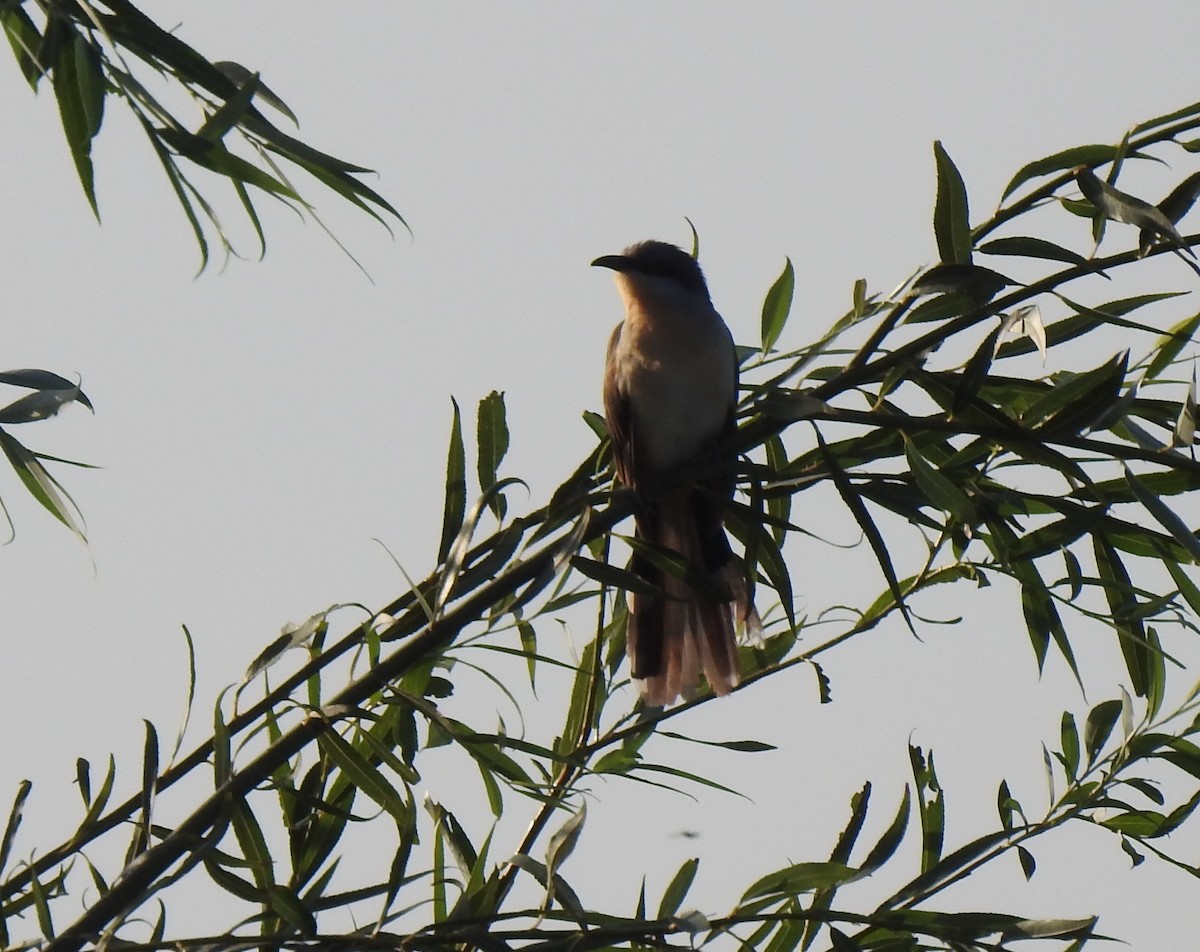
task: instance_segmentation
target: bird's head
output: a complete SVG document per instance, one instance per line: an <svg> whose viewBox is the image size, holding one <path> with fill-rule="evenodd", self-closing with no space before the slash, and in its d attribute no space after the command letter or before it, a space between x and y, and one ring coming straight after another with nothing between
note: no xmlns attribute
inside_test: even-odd
<svg viewBox="0 0 1200 952"><path fill-rule="evenodd" d="M628 282L644 290L656 288L662 291L682 291L709 299L709 294L703 273L696 259L675 245L655 240L647 240L631 246L620 254L602 256L591 262L592 266L608 268L616 272Z"/></svg>

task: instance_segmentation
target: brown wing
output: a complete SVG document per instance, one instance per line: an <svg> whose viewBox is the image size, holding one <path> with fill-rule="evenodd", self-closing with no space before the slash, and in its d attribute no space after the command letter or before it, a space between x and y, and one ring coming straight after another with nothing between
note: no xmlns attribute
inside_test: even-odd
<svg viewBox="0 0 1200 952"><path fill-rule="evenodd" d="M623 325L618 323L611 336L608 346L603 391L603 401L607 426L609 431L616 474L619 481L626 485L633 485L634 475L632 416L628 396L620 387L614 365L616 351Z"/></svg>

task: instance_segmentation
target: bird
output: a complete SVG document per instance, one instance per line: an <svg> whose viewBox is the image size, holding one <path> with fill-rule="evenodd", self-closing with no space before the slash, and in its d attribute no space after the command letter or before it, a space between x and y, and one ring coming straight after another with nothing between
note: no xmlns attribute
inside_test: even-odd
<svg viewBox="0 0 1200 952"><path fill-rule="evenodd" d="M630 246L620 254L597 257L591 265L612 270L626 314L609 339L603 385L603 401L617 481L637 493L635 542L630 568L648 586L628 593L627 655L645 705L662 708L695 691L701 669L715 695L727 695L738 685L737 629L761 627L741 565L733 554L724 527L723 507L734 491L733 459L721 457L721 440L734 429L739 366L731 333L712 303L703 271L694 257L673 244L652 239ZM710 474L686 479L672 478L672 473L693 460ZM686 568L668 572L664 567L663 550Z"/></svg>

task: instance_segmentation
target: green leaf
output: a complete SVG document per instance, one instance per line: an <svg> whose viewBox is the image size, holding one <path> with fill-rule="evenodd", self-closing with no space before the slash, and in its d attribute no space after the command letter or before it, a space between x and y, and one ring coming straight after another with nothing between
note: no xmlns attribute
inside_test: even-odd
<svg viewBox="0 0 1200 952"><path fill-rule="evenodd" d="M1158 207L1171 221L1176 223L1190 211L1200 193L1200 172L1195 172L1187 177L1160 202Z"/></svg>
<svg viewBox="0 0 1200 952"><path fill-rule="evenodd" d="M1141 122L1134 126L1130 134L1137 134L1170 125L1180 121L1193 118L1200 112L1200 103L1195 103L1163 115Z"/></svg>
<svg viewBox="0 0 1200 952"><path fill-rule="evenodd" d="M1014 798L1006 781L1002 780L998 788L997 797L997 811L1003 829L1007 832L1011 832L1015 826L1015 819L1019 817L1023 818L1023 811L1019 802Z"/></svg>
<svg viewBox="0 0 1200 952"><path fill-rule="evenodd" d="M941 261L947 264L967 264L971 262L972 244L966 188L961 175L940 141L934 141L934 151L937 174L937 191L934 213L934 229Z"/></svg>
<svg viewBox="0 0 1200 952"><path fill-rule="evenodd" d="M41 389L17 399L0 409L0 424L15 425L39 421L54 416L66 405L76 401L90 407L90 402L77 385L73 384L67 387L57 387Z"/></svg>
<svg viewBox="0 0 1200 952"><path fill-rule="evenodd" d="M572 911L576 918L581 918L582 904L567 883L557 874L550 874L545 865L524 854L517 853L508 860L512 865L529 873L546 891L546 897L543 907L543 913L547 912L553 899L557 897L564 908ZM644 919L644 913L637 918Z"/></svg>
<svg viewBox="0 0 1200 952"><path fill-rule="evenodd" d="M786 258L783 270L769 290L764 300L761 319L761 348L764 355L769 353L778 340L787 321L792 303L795 283L794 269L790 258Z"/></svg>
<svg viewBox="0 0 1200 952"><path fill-rule="evenodd" d="M1115 406L1127 371L1128 351L1123 351L1096 368L1082 373L1063 373L1055 377L1053 387L1041 398L1029 405L1021 415L1023 424L1029 427L1037 427L1043 435L1083 432L1105 421Z"/></svg>
<svg viewBox="0 0 1200 952"><path fill-rule="evenodd" d="M500 465L509 448L509 433L506 420L506 411L503 392L493 391L479 402L477 414L477 473L481 492L486 492L496 485ZM489 506L498 519L503 519L506 511L506 503L502 494L494 494L489 501Z"/></svg>
<svg viewBox="0 0 1200 952"><path fill-rule="evenodd" d="M190 196L191 186L180 172L174 158L160 139L159 130L151 124L145 116L138 112L138 119L158 159L191 228L200 253L200 271L207 267L209 256L208 241Z"/></svg>
<svg viewBox="0 0 1200 952"><path fill-rule="evenodd" d="M837 928L830 926L829 931L830 944L834 952L862 952L863 947Z"/></svg>
<svg viewBox="0 0 1200 952"><path fill-rule="evenodd" d="M1080 740L1076 723L1072 714L1065 710L1062 716L1060 733L1062 749L1062 762L1069 781L1078 779L1080 762Z"/></svg>
<svg viewBox="0 0 1200 952"><path fill-rule="evenodd" d="M1095 166L1111 161L1118 154L1115 146L1102 144L1091 144L1071 148L1055 154L1029 163L1017 172L1002 194L1001 202L1023 184L1031 179L1070 169L1080 165Z"/></svg>
<svg viewBox="0 0 1200 952"><path fill-rule="evenodd" d="M765 504L767 510L774 521L772 534L777 545L782 545L788 530L784 527L790 524L792 497L791 493L785 493L765 495L757 491L762 487L756 482L752 485L756 491L751 493L752 503L759 504L755 506L761 513L761 504ZM787 466L789 461L786 448L780 436L773 436L763 444L768 467L777 474Z"/></svg>
<svg viewBox="0 0 1200 952"><path fill-rule="evenodd" d="M391 782L357 749L338 734L336 730L331 728L321 732L317 739L321 748L346 776L347 780L384 810L398 823L406 822L407 806Z"/></svg>
<svg viewBox="0 0 1200 952"><path fill-rule="evenodd" d="M259 78L257 73L248 76L233 95L226 100L205 122L195 135L211 143L218 142L235 126L244 119L250 108L252 99L259 88Z"/></svg>
<svg viewBox="0 0 1200 952"><path fill-rule="evenodd" d="M967 306L976 306L988 302L1006 287L1014 286L1014 282L1004 275L992 269L969 263L943 263L927 270L912 284L912 292L917 295L964 295ZM939 311L929 314L922 313L919 317L916 308L908 317L908 323L919 323L935 319L941 319L964 311L957 300L949 301L950 313L944 314Z"/></svg>
<svg viewBox="0 0 1200 952"><path fill-rule="evenodd" d="M896 605L911 631L915 634L915 629L896 575L886 543L871 517L860 495L856 490L819 431L815 431L821 455L839 493L866 537L874 553Z"/></svg>
<svg viewBox="0 0 1200 952"><path fill-rule="evenodd" d="M1046 652L1050 639L1055 643L1078 683L1083 687L1083 681L1066 631L1053 598L1031 559L1023 559L1013 565L1014 572L1021 583L1021 595L1023 612L1028 632L1037 657L1039 673L1043 670Z"/></svg>
<svg viewBox="0 0 1200 952"><path fill-rule="evenodd" d="M1080 267L1092 267L1090 260L1083 255L1041 238L1022 236L1012 236L993 240L982 245L978 249L981 253L993 255L1016 256L1058 261Z"/></svg>
<svg viewBox="0 0 1200 952"><path fill-rule="evenodd" d="M1164 815L1155 811L1131 811L1105 818L1100 821L1103 826L1129 836L1135 837L1140 839L1153 838L1161 834L1161 829L1166 819Z"/></svg>
<svg viewBox="0 0 1200 952"><path fill-rule="evenodd" d="M904 440L906 457L911 472L921 490L934 507L951 515L956 521L969 525L975 521L975 508L971 501L955 482L944 475L924 458L910 439L905 435Z"/></svg>
<svg viewBox="0 0 1200 952"><path fill-rule="evenodd" d="M157 789L159 766L159 747L156 729L149 720L144 720L145 735L142 770L141 809L141 820L140 827L141 847L137 852L147 849L152 844L153 824L152 818Z"/></svg>
<svg viewBox="0 0 1200 952"><path fill-rule="evenodd" d="M1119 643L1135 693L1140 697L1146 696L1150 686L1151 668L1154 663L1147 641L1143 624L1138 612L1138 603L1129 575L1112 544L1103 533L1094 532L1093 545L1099 575L1110 610L1111 622L1119 637Z"/></svg>
<svg viewBox="0 0 1200 952"><path fill-rule="evenodd" d="M450 442L447 459L442 529L437 558L438 563L445 562L463 524L466 510L466 488L465 451L462 433L460 408L455 399L451 397L453 409Z"/></svg>
<svg viewBox="0 0 1200 952"><path fill-rule="evenodd" d="M1184 347L1191 343L1200 324L1200 312L1180 321L1158 339L1153 349L1154 355L1146 369L1146 377L1151 380L1157 377L1174 362Z"/></svg>
<svg viewBox="0 0 1200 952"><path fill-rule="evenodd" d="M1003 323L990 332L964 366L960 377L960 381L955 391L952 414L959 415L975 401L981 387L986 381L998 348L998 341L1003 328Z"/></svg>
<svg viewBox="0 0 1200 952"><path fill-rule="evenodd" d="M33 898L39 927L44 937L48 939L54 939L56 934L53 922L47 890L43 885L39 876L34 870L29 877L29 885Z"/></svg>
<svg viewBox="0 0 1200 952"><path fill-rule="evenodd" d="M302 936L315 936L318 930L315 916L298 894L285 885L273 884L264 891L264 901L274 914L293 928Z"/></svg>
<svg viewBox="0 0 1200 952"><path fill-rule="evenodd" d="M1194 365L1192 379L1185 399L1182 403L1173 428L1171 447L1192 447L1195 441L1198 416L1198 386L1196 370Z"/></svg>
<svg viewBox="0 0 1200 952"><path fill-rule="evenodd" d="M684 861L668 885L661 900L657 915L657 919L666 919L675 915L691 887L698 869L699 858L692 858Z"/></svg>
<svg viewBox="0 0 1200 952"><path fill-rule="evenodd" d="M1023 846L1018 845L1016 848L1020 864L1024 875L1027 880L1031 879L1036 870L1036 861L1032 854Z"/></svg>
<svg viewBox="0 0 1200 952"><path fill-rule="evenodd" d="M1170 222L1177 223L1190 210L1200 193L1200 172L1195 172L1183 180L1158 206ZM1155 236L1151 230L1143 228L1139 236L1139 253L1145 255L1154 244Z"/></svg>
<svg viewBox="0 0 1200 952"><path fill-rule="evenodd" d="M1089 764L1095 762L1122 713L1122 704L1120 700L1113 699L1099 703L1090 711L1086 722L1084 738Z"/></svg>
<svg viewBox="0 0 1200 952"><path fill-rule="evenodd" d="M213 738L212 742L213 752L212 758L214 781L214 787L219 788L227 783L232 773L232 765L231 740L228 725L224 717L222 707L225 691L221 691L217 698L213 710Z"/></svg>
<svg viewBox="0 0 1200 952"><path fill-rule="evenodd" d="M931 750L927 758L921 748L909 745L910 761L913 773L922 832L921 873L927 873L936 866L941 858L945 828L945 812L944 795L937 778Z"/></svg>
<svg viewBox="0 0 1200 952"><path fill-rule="evenodd" d="M1089 168L1081 167L1076 170L1076 181L1085 198L1106 218L1133 225L1154 236L1168 239L1174 246L1191 254L1190 250L1170 219L1157 207L1141 199L1121 191L1095 175Z"/></svg>
<svg viewBox="0 0 1200 952"><path fill-rule="evenodd" d="M1056 295L1078 313L1095 317L1106 323L1139 331L1158 334L1160 330L1156 327L1127 320L1123 320L1124 316L1143 307L1159 302L1179 297L1188 292L1169 291L1142 294L1107 302L1094 307L1089 307L1072 300L1062 293Z"/></svg>
<svg viewBox="0 0 1200 952"><path fill-rule="evenodd" d="M262 829L257 818L245 800L237 799L231 805L231 824L247 867L258 889L264 893L267 889L275 884L274 863Z"/></svg>
<svg viewBox="0 0 1200 952"><path fill-rule="evenodd" d="M762 877L747 889L740 900L741 905L753 899L778 896L786 896L839 886L860 876L859 870L840 863L826 862L808 862L791 865Z"/></svg>
<svg viewBox="0 0 1200 952"><path fill-rule="evenodd" d="M794 631L797 627L793 590L789 570L776 535L767 529L768 518L742 518L743 510L732 504L726 511L726 528L745 548L747 556L747 569L758 569L764 574L768 583L774 588L785 614L790 629Z"/></svg>
<svg viewBox="0 0 1200 952"><path fill-rule="evenodd" d="M28 780L22 780L18 786L18 790L9 814L4 833L0 840L0 872L6 868L16 834L21 824L24 812L25 804L32 790L32 783Z"/></svg>
<svg viewBox="0 0 1200 952"><path fill-rule="evenodd" d="M426 792L424 804L426 811L434 821L436 833L436 844L440 844L434 855L441 853L441 858L435 858L435 868L441 870L444 866L444 847L448 846L459 869L468 878L478 862L478 854L455 815L433 799ZM445 919L444 912L438 919ZM439 874L436 879L444 879Z"/></svg>
<svg viewBox="0 0 1200 952"><path fill-rule="evenodd" d="M0 9L0 26L4 29L21 72L35 93L42 75L37 59L37 51L41 45L42 37L33 21L21 5Z"/></svg>
<svg viewBox="0 0 1200 952"><path fill-rule="evenodd" d="M78 509L62 487L49 473L34 454L3 430L0 430L0 447L30 494L46 509L82 540L86 541L83 527L77 518Z"/></svg>
<svg viewBox="0 0 1200 952"><path fill-rule="evenodd" d="M272 106L298 126L299 122L295 114L278 95L265 84L258 75L240 64L232 61L215 61L211 64L234 83L240 87L254 81L256 85L256 94L261 101Z"/></svg>
<svg viewBox="0 0 1200 952"><path fill-rule="evenodd" d="M658 594L658 588L633 571L621 568L580 555L575 555L570 560L571 567L589 578L606 586L649 596Z"/></svg>
<svg viewBox="0 0 1200 952"><path fill-rule="evenodd" d="M101 122L104 85L103 76L96 76L99 67L96 55L84 38L72 32L70 41L64 43L53 69L53 85L63 127L79 179L94 215L99 219L91 157L91 142Z"/></svg>
<svg viewBox="0 0 1200 952"><path fill-rule="evenodd" d="M1186 801L1178 807L1172 810L1165 818L1158 831L1158 835L1166 835L1179 828L1196 810L1200 803L1200 791L1197 791Z"/></svg>
<svg viewBox="0 0 1200 952"><path fill-rule="evenodd" d="M163 128L158 131L159 137L178 153L195 164L227 178L254 186L270 194L299 201L299 196L289 185L229 151L221 141L211 142L197 135L173 128Z"/></svg>
<svg viewBox="0 0 1200 952"><path fill-rule="evenodd" d="M587 817L586 800L582 800L579 807L550 838L546 857L546 867L551 875L557 872L573 852L578 844Z"/></svg>
<svg viewBox="0 0 1200 952"><path fill-rule="evenodd" d="M656 732L660 736L705 746L747 753L755 753L772 751L778 749L774 746L763 742L752 740L722 741L708 741L690 737L675 732L664 730L660 730Z"/></svg>
<svg viewBox="0 0 1200 952"><path fill-rule="evenodd" d="M1195 534L1170 507L1165 504L1157 494L1153 492L1137 478L1126 464L1124 468L1126 480L1134 494L1153 518L1169 532L1192 557L1195 562L1200 562L1200 543Z"/></svg>
<svg viewBox="0 0 1200 952"><path fill-rule="evenodd" d="M96 47L81 35L77 35L74 40L75 78L79 88L79 102L88 138L93 140L102 127L107 86L104 74L102 57Z"/></svg>
<svg viewBox="0 0 1200 952"><path fill-rule="evenodd" d="M813 669L817 680L819 703L824 704L832 703L831 681L821 664L815 660L810 659L810 663Z"/></svg>
<svg viewBox="0 0 1200 952"><path fill-rule="evenodd" d="M841 833L830 856L830 862L848 863L854 845L864 825L868 810L872 786L869 780L851 799L851 816L846 826ZM864 864L864 872L871 867Z"/></svg>
<svg viewBox="0 0 1200 952"><path fill-rule="evenodd" d="M892 822L863 862L862 869L864 873L869 873L881 867L894 855L906 832L911 808L911 791L907 786L902 801Z"/></svg>

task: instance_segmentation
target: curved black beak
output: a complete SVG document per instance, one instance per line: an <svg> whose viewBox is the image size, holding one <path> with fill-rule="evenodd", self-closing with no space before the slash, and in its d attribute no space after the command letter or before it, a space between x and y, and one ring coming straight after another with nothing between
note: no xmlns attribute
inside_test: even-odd
<svg viewBox="0 0 1200 952"><path fill-rule="evenodd" d="M623 255L605 255L595 259L591 262L591 266L607 268L616 271L621 272L629 270L631 263L629 258Z"/></svg>

